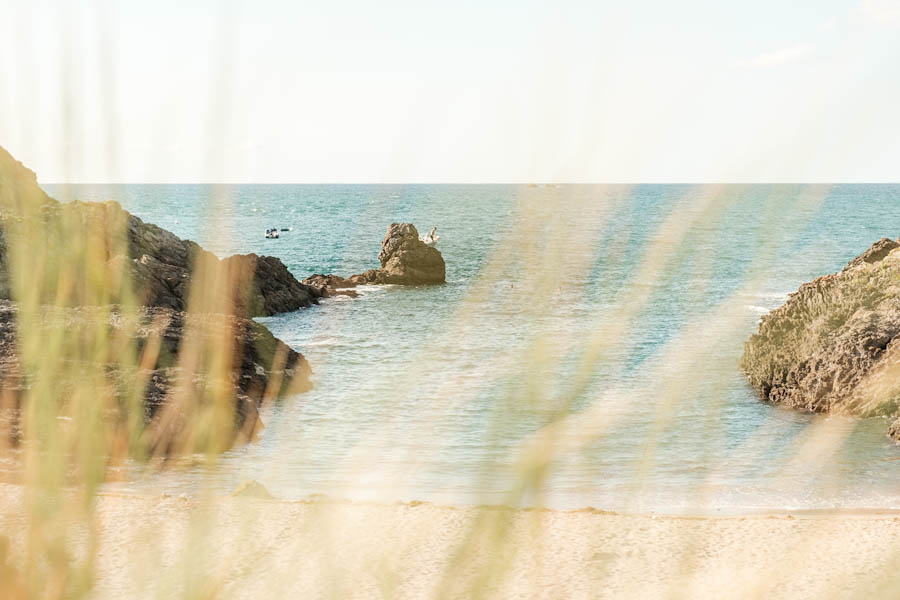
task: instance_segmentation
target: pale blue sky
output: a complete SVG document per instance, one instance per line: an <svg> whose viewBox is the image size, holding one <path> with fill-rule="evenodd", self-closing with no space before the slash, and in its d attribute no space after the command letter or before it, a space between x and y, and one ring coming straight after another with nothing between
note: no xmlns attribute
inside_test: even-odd
<svg viewBox="0 0 900 600"><path fill-rule="evenodd" d="M900 0L755 1L751 2L642 0L625 2L407 2L171 1L144 2L0 0L0 144L37 171L41 181L444 182L900 181Z"/></svg>

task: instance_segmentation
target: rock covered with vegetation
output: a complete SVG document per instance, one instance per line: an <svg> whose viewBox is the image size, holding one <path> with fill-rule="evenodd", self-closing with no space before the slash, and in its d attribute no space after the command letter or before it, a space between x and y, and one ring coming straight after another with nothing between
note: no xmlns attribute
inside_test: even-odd
<svg viewBox="0 0 900 600"><path fill-rule="evenodd" d="M762 318L757 332L746 343L740 365L751 383L767 401L805 410L864 416L896 416L900 407L900 243L884 238L837 273L823 276L801 286L785 304ZM900 419L890 427L890 436L900 439Z"/></svg>

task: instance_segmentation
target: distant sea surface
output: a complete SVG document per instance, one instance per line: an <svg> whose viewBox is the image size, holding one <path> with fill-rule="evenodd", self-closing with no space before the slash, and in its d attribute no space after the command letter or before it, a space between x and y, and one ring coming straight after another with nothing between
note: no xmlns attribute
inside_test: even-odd
<svg viewBox="0 0 900 600"><path fill-rule="evenodd" d="M353 274L374 267L386 227L390 222L413 222L422 233L437 225L447 270L447 285L415 288L367 287L358 299L334 298L312 308L259 320L308 359L314 371L315 390L267 409L261 441L228 452L213 470L193 464L113 485L126 489L195 493L205 485L227 494L246 478L262 482L277 498L298 499L313 494L376 500L427 500L455 504L500 503L665 512L878 508L900 508L900 447L885 436L887 421L809 415L762 404L737 368L738 358L762 315L783 303L801 283L838 270L881 237L900 237L900 185L737 186L293 185L44 185L58 200L117 201L136 215L222 255L253 252L280 257L298 279L313 273ZM539 489L517 487L525 456L548 460ZM276 240L263 239L268 227L294 228Z"/></svg>

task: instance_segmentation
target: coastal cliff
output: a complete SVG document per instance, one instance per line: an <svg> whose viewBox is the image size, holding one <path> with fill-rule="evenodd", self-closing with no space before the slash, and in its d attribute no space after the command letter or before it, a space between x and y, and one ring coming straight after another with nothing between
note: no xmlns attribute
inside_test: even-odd
<svg viewBox="0 0 900 600"><path fill-rule="evenodd" d="M746 343L740 366L764 400L803 410L862 416L883 416L896 418L900 409L900 243L883 238L837 273L823 276L801 286L785 304L762 318L758 330ZM889 435L900 440L900 418L889 428Z"/></svg>
<svg viewBox="0 0 900 600"><path fill-rule="evenodd" d="M223 270L242 284L234 299L234 313L249 317L267 316L308 307L318 301L314 291L296 279L279 258L252 254L230 256L222 261L190 240L184 240L155 225L146 223L125 211L114 201L102 204L70 203L62 206L76 210L90 210L126 213L127 217L128 257L131 262L131 274L136 290L145 305L186 310L192 270L200 261L212 264L211 268ZM106 220L116 220L116 215L105 215Z"/></svg>
<svg viewBox="0 0 900 600"><path fill-rule="evenodd" d="M38 186L35 174L0 147L0 299L11 299L11 287L6 238L14 236L17 247L34 258L61 257L80 244L95 244L92 252L115 272L125 266L134 292L142 305L187 310L191 280L197 267L221 272L240 284L230 312L247 317L268 316L316 304L317 296L314 290L298 281L278 258L253 254L232 256L221 260L192 241L183 239L170 232L128 213L116 202L95 203L77 202L61 203L50 197ZM91 303L91 297L81 297L79 303ZM121 298L98 298L107 303Z"/></svg>
<svg viewBox="0 0 900 600"><path fill-rule="evenodd" d="M39 188L35 175L0 147L0 387L7 409L11 404L18 412L42 377L52 376L61 397L82 372L101 371L104 386L124 407L124 398L139 393L148 452L160 453L222 450L232 443L252 438L261 426L257 411L262 402L288 391L296 394L310 388L307 360L250 318L294 310L317 303L318 291L299 282L278 258L249 254L220 259L197 244L133 216L116 203L57 202ZM191 445L205 436L186 432L195 421L209 427L208 418L199 416L201 406L217 403L220 408L224 397L226 406L213 425L221 433L215 447ZM50 351L41 346L43 340L60 340L62 367L42 373L38 360ZM10 437L20 436L15 418ZM97 351L98 340L110 346Z"/></svg>

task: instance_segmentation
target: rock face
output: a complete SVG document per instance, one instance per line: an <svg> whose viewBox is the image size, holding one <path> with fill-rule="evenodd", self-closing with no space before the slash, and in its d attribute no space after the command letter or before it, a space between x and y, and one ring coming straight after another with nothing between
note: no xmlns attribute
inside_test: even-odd
<svg viewBox="0 0 900 600"><path fill-rule="evenodd" d="M758 331L746 343L740 365L751 383L767 401L805 410L868 416L881 415L896 416L900 405L900 249L900 243L887 239L882 239L836 274L823 276L801 286L785 304L762 318ZM891 427L890 434L896 438L900 437L900 420Z"/></svg>
<svg viewBox="0 0 900 600"><path fill-rule="evenodd" d="M337 294L341 288L349 288L362 284L387 284L410 285L437 284L445 282L445 264L440 251L422 242L415 227L408 223L394 224L389 225L378 257L381 267L345 279L334 275L313 275L303 280L304 283L317 288L321 296L328 296Z"/></svg>
<svg viewBox="0 0 900 600"><path fill-rule="evenodd" d="M197 416L196 401L212 389L211 374L201 369L190 369L181 352L187 343L206 348L213 344L230 346L231 366L227 371L226 382L235 408L224 416L234 420L226 439L217 440L222 450L236 442L254 439L262 425L258 413L258 405L285 392L300 393L310 389L310 369L304 357L273 336L264 326L251 320L227 315L190 314L165 308L143 307L132 313L124 313L117 307L98 307L63 308L50 306L41 308L39 319L32 327L48 337L63 328L69 337L75 337L100 325L106 327L110 340L125 330L133 338L137 355L153 359L140 367L112 361L104 369L114 396L121 398L138 392L143 398L144 422L149 435L149 451L160 454L198 450L184 446L192 419ZM18 308L15 302L0 300L0 388L17 406L34 382L22 369L18 344ZM85 356L68 356L66 362L78 364L84 360L83 368L62 369L61 377L53 384L64 389L73 374L94 369ZM146 349L157 342L152 353Z"/></svg>
<svg viewBox="0 0 900 600"><path fill-rule="evenodd" d="M267 316L286 312L290 312L316 304L318 295L314 289L298 281L278 257L260 256L252 253L245 255L234 255L223 260L227 269L238 274L237 280L251 282L246 295L237 295L237 313L253 316Z"/></svg>
<svg viewBox="0 0 900 600"><path fill-rule="evenodd" d="M302 283L312 288L319 297L331 297L339 295L343 295L351 297L358 297L359 293L350 288L357 287L358 282L335 275L330 275L314 274L304 279Z"/></svg>
<svg viewBox="0 0 900 600"><path fill-rule="evenodd" d="M115 201L100 205L74 202L63 206L84 210L122 212L127 216L128 256L131 262L131 273L137 294L144 304L183 310L187 309L192 271L200 259L241 282L241 291L234 299L234 313L250 317L267 316L307 307L317 302L315 291L298 281L278 258L253 254L231 256L221 261L192 241L183 239L165 230L127 213Z"/></svg>
<svg viewBox="0 0 900 600"><path fill-rule="evenodd" d="M18 244L37 256L62 255L71 251L73 234L85 239L102 231L97 260L103 260L117 268L127 267L136 294L141 304L186 311L189 300L191 280L197 265L203 264L207 272L214 270L220 275L230 277L239 289L230 311L247 317L266 316L295 310L315 304L318 296L315 290L300 283L278 258L252 254L232 256L222 261L196 244L128 213L116 202L94 203L74 202L60 203L46 195L37 184L35 175L0 147L0 299L11 299L11 286L5 241L11 236L18 236Z"/></svg>
<svg viewBox="0 0 900 600"><path fill-rule="evenodd" d="M279 259L252 254L220 259L193 243L133 216L116 203L60 203L44 194L32 173L0 147L0 395L6 408L11 397L17 407L33 386L33 371L22 366L19 333L22 317L13 290L28 300L28 339L55 339L63 330L73 355L61 355L61 374L73 364L89 360L83 355L101 339L118 348L99 362L84 363L84 373L102 372L105 382L97 395L108 392L120 400L139 395L153 452L196 451L186 440L196 438L196 432L184 436L194 418L209 422L209 416L197 417L202 406L214 400L234 422L227 427L213 422L217 435L229 441L252 438L260 426L257 409L263 399L275 397L288 388L297 393L309 388L309 368L304 358L249 318L289 311L315 303L320 293L296 280ZM193 284L214 302L189 307ZM139 369L123 357L132 351L144 357ZM58 395L65 397L66 384L61 380ZM79 334L86 342L78 346Z"/></svg>
<svg viewBox="0 0 900 600"><path fill-rule="evenodd" d="M372 271L366 271L363 275L367 282L408 285L445 283L445 264L440 252L436 248L428 246L419 239L419 235L415 227L410 223L395 224L389 226L378 257L382 268Z"/></svg>

